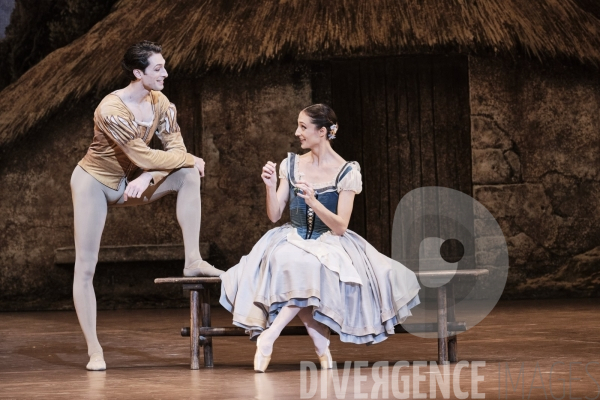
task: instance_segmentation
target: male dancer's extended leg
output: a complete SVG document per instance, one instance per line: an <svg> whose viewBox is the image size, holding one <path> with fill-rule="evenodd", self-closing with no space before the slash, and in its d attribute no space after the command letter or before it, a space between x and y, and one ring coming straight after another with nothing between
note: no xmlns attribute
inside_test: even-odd
<svg viewBox="0 0 600 400"><path fill-rule="evenodd" d="M104 370L106 366L103 356L102 348L99 343L96 332L96 300L93 285L93 278L98 257L101 237L107 214L107 201L101 184L78 166L72 175L71 184L74 209L74 220L76 256L73 289L73 295L76 312L87 343L90 361L86 367L91 370Z"/></svg>
<svg viewBox="0 0 600 400"><path fill-rule="evenodd" d="M177 219L182 230L185 252L185 265L184 274L188 276L218 276L224 272L215 268L201 259L199 248L201 217L200 177L196 168L182 168L174 171L156 185L152 185L144 192L140 198L130 198L126 201L121 197L114 206L132 206L150 203L170 193L177 193L177 202L176 209Z"/></svg>

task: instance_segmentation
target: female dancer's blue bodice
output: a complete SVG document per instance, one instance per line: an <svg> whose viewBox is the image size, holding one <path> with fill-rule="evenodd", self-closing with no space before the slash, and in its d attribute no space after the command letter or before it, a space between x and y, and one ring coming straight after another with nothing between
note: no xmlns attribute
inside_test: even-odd
<svg viewBox="0 0 600 400"><path fill-rule="evenodd" d="M305 239L316 239L324 233L330 230L311 208L307 206L305 200L297 195L297 191L294 170L296 166L295 158L297 155L293 153L289 153L288 158L288 178L290 194L289 196L290 202L290 217L292 226L296 228L299 236ZM336 178L335 183L331 186L315 189L315 197L321 203L330 211L337 215L337 208L339 196L337 185L352 168L351 163L346 163L341 170Z"/></svg>

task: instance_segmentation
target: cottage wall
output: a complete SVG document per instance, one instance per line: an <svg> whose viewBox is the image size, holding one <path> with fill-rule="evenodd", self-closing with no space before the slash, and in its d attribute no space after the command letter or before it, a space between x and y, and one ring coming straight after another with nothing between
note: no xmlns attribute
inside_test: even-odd
<svg viewBox="0 0 600 400"><path fill-rule="evenodd" d="M505 296L510 298L572 296L577 297L596 296L600 295L600 113L600 80L597 70L576 66L565 66L555 62L505 61L470 57L470 68L474 197L487 207L500 224L508 244L510 267ZM481 240L478 257L482 263L493 253L493 240Z"/></svg>

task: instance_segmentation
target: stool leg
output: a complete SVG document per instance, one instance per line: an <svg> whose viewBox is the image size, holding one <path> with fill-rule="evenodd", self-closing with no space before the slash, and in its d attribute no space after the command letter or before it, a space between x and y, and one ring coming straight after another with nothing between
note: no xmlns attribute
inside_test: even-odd
<svg viewBox="0 0 600 400"><path fill-rule="evenodd" d="M437 298L438 308L437 313L438 335L438 365L448 364L448 352L447 329L447 308L446 287L442 286L437 288Z"/></svg>
<svg viewBox="0 0 600 400"><path fill-rule="evenodd" d="M447 285L447 311L448 309L447 317L449 322L454 322L456 321L454 308L455 304L453 285L451 282ZM457 362L457 336L456 332L449 332L450 336L448 338L448 353L450 362Z"/></svg>
<svg viewBox="0 0 600 400"><path fill-rule="evenodd" d="M191 364L190 369L195 370L199 370L199 319L200 309L199 294L197 289L190 289L190 340L191 360Z"/></svg>
<svg viewBox="0 0 600 400"><path fill-rule="evenodd" d="M202 292L201 300L202 310L202 327L211 327L210 295L207 287ZM213 355L212 340L212 336L207 336L204 345L204 367L213 367Z"/></svg>

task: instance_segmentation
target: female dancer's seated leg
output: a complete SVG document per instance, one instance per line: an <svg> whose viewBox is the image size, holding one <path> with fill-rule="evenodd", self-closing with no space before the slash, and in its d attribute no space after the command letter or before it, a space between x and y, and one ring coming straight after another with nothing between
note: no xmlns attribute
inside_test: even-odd
<svg viewBox="0 0 600 400"><path fill-rule="evenodd" d="M256 370L264 372L270 358L273 348L274 343L280 335L282 331L293 319L297 315L301 320L313 342L315 350L321 361L322 368L326 369L331 367L331 357L328 350L329 344L329 328L314 319L312 313L312 307L285 306L280 311L269 328L263 331L260 335L258 345L257 360L255 360L255 367L260 366Z"/></svg>

